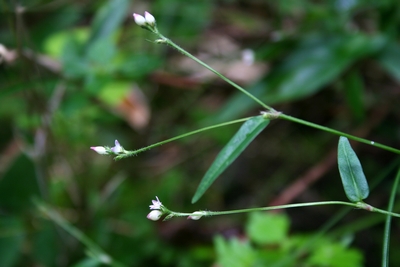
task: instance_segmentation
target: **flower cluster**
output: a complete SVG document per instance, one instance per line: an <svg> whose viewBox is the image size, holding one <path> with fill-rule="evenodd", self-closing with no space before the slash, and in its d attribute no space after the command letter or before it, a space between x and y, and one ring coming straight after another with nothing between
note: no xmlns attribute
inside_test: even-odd
<svg viewBox="0 0 400 267"><path fill-rule="evenodd" d="M136 24L144 28L153 32L157 31L156 26L156 21L153 15L146 11L144 15L144 16L134 13L133 14L134 19Z"/></svg>
<svg viewBox="0 0 400 267"><path fill-rule="evenodd" d="M152 202L153 204L149 206L151 211L147 216L148 219L155 221L159 220L164 213L163 210L163 205L159 200L157 196L156 195L156 200L152 200Z"/></svg>
<svg viewBox="0 0 400 267"><path fill-rule="evenodd" d="M110 148L106 146L100 146L90 147L90 148L99 154L104 155L116 155L126 153L126 150L122 147L118 141L119 140L115 140L115 146L111 148Z"/></svg>

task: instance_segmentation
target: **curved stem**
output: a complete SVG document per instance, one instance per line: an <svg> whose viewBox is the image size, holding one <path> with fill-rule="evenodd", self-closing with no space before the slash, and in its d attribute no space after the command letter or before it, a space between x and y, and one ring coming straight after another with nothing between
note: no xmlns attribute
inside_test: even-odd
<svg viewBox="0 0 400 267"><path fill-rule="evenodd" d="M237 84L232 81L228 78L217 71L210 66L180 47L172 41L164 36L160 33L158 31L154 33L156 34L162 39L158 41L160 43L164 43L172 47L177 50L181 53L195 61L215 74L226 82L234 87L250 98L252 99L263 107L270 111L276 111L271 107L269 106L264 103L259 99L253 95Z"/></svg>
<svg viewBox="0 0 400 267"><path fill-rule="evenodd" d="M246 121L253 117L248 117L236 120L235 120L206 127L186 133L163 141L158 142L143 148L131 151L125 150L124 153L119 155L115 157L115 160L117 160L136 155L139 153L143 152L148 150L162 145L182 138L199 133L205 131L225 126L242 122Z"/></svg>
<svg viewBox="0 0 400 267"><path fill-rule="evenodd" d="M389 214L386 218L384 233L383 243L382 260L382 267L386 267L389 266L389 251L390 243L389 245L390 239L390 231L392 217ZM392 185L392 190L389 202L388 209L389 212L393 210L393 207L396 194L399 185L400 177L400 169L399 167L395 180L393 187Z"/></svg>
<svg viewBox="0 0 400 267"><path fill-rule="evenodd" d="M337 135L346 137L353 140L380 148L398 154L400 154L400 150L369 140L362 138L357 137L340 131L335 130L331 128L323 126L313 123L300 119L281 113L280 115L279 113L279 118L294 122L308 126L314 128L331 133Z"/></svg>

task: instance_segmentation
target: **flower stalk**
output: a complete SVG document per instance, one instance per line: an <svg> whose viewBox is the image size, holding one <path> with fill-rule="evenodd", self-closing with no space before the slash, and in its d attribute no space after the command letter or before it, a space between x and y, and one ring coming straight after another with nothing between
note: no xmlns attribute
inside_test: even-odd
<svg viewBox="0 0 400 267"><path fill-rule="evenodd" d="M190 213L184 212L178 212L170 210L161 203L158 199L153 201L153 205L150 205L151 212L148 214L147 218L154 221L158 220L165 215L164 221L170 219L174 217L187 217L187 219L198 220L203 217L210 216L227 215L252 212L263 211L277 210L282 209L304 207L314 206L329 205L340 205L349 206L357 209L361 209L372 212L375 212L400 218L400 214L396 213L390 212L376 208L370 205L363 202L356 202L356 203L341 201L323 201L319 202L299 203L266 207L262 207L243 209L224 211L204 211L206 210L191 212ZM157 213L154 211L158 211Z"/></svg>

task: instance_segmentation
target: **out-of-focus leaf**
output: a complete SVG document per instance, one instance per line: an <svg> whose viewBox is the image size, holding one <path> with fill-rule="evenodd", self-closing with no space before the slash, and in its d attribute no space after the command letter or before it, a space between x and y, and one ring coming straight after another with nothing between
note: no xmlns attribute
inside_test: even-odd
<svg viewBox="0 0 400 267"><path fill-rule="evenodd" d="M363 98L364 85L361 77L359 73L353 71L344 77L344 93L349 107L353 114L355 118L359 121L363 120L365 116L365 109L364 105Z"/></svg>
<svg viewBox="0 0 400 267"><path fill-rule="evenodd" d="M263 245L274 244L278 244L282 242L286 239L288 233L289 227L289 221L287 217L283 215L278 214L264 213L251 213L249 221L246 226L246 232L251 240L258 244Z"/></svg>
<svg viewBox="0 0 400 267"><path fill-rule="evenodd" d="M142 79L148 74L155 70L160 66L161 66L162 60L159 56L155 56L151 54L120 54L117 58L118 67L118 71L132 79Z"/></svg>
<svg viewBox="0 0 400 267"><path fill-rule="evenodd" d="M265 119L261 116L256 116L246 121L228 143L220 152L202 179L193 198L192 199L192 203L194 203L198 200L225 169L233 162L254 139L269 123L269 120Z"/></svg>
<svg viewBox="0 0 400 267"><path fill-rule="evenodd" d="M378 62L385 68L387 72L400 82L400 46L399 44L395 42L391 42L383 49L381 54L377 57Z"/></svg>
<svg viewBox="0 0 400 267"><path fill-rule="evenodd" d="M346 137L341 136L339 140L338 149L338 165L341 178L342 182L346 195L350 201L354 202L358 202L368 197L369 193L369 187L360 162L357 156Z"/></svg>
<svg viewBox="0 0 400 267"><path fill-rule="evenodd" d="M112 110L119 114L135 129L142 129L148 124L150 117L150 109L147 102L146 98L142 91L138 88L132 86L132 84L124 82L115 82L109 84L101 90L100 98L109 105Z"/></svg>
<svg viewBox="0 0 400 267"><path fill-rule="evenodd" d="M93 267L102 266L102 262L97 259L93 258L86 258L75 264L71 267Z"/></svg>
<svg viewBox="0 0 400 267"><path fill-rule="evenodd" d="M257 259L257 255L256 251L252 248L248 242L244 241L240 241L236 238L232 238L231 240L225 240L222 236L217 236L214 240L214 244L216 249L217 255L217 261L220 266L225 267L247 267L254 266L255 262Z"/></svg>
<svg viewBox="0 0 400 267"><path fill-rule="evenodd" d="M26 156L21 154L13 163L9 169L0 180L0 209L5 211L22 212L32 207L32 198L40 195L39 192L38 180L37 180L35 167L32 161Z"/></svg>
<svg viewBox="0 0 400 267"><path fill-rule="evenodd" d="M286 58L283 62L274 68L268 76L250 87L248 91L268 104L275 104L287 101L293 101L307 97L315 93L324 88L324 86L335 80L348 66L363 57L371 55L379 51L384 46L384 39L379 36L373 37L358 34L347 36L333 36L333 37L321 35L311 36L306 36ZM236 93L220 111L218 116L212 118L213 123L233 119L257 105L254 101L240 93Z"/></svg>
<svg viewBox="0 0 400 267"><path fill-rule="evenodd" d="M92 29L88 44L88 49L91 49L91 44L96 42L100 39L108 38L110 35L116 31L123 21L128 10L128 5L129 1L125 0L110 0L104 4L98 12L91 26L91 30Z"/></svg>
<svg viewBox="0 0 400 267"><path fill-rule="evenodd" d="M71 38L74 40L76 44L82 44L88 40L89 30L88 28L77 28L72 30L64 31L56 33L48 37L45 41L43 47L45 53L50 56L56 58L61 58L64 50L68 51L67 49Z"/></svg>
<svg viewBox="0 0 400 267"><path fill-rule="evenodd" d="M23 224L22 220L16 217L7 217L1 216L0 219L0 266L5 267L12 266L16 266L15 264L21 251L21 247L23 242L24 237L24 233Z"/></svg>
<svg viewBox="0 0 400 267"><path fill-rule="evenodd" d="M363 266L363 257L361 252L355 249L347 248L342 245L338 244L330 243L332 244L325 244L316 248L315 250L307 261L311 266L321 266L344 267L359 267Z"/></svg>
<svg viewBox="0 0 400 267"><path fill-rule="evenodd" d="M88 61L90 61L91 65L96 63L96 68L101 68L101 71L105 72L112 67L111 62L116 53L116 50L115 41L110 37L106 38L104 38L92 43L92 44L89 51L88 49L86 56Z"/></svg>
<svg viewBox="0 0 400 267"><path fill-rule="evenodd" d="M51 266L53 262L55 257L59 256L57 252L59 248L57 245L56 239L57 235L55 229L54 224L48 221L42 220L40 222L41 228L31 236L31 240L33 244L32 248L32 252L36 260L44 266ZM49 244L53 244L50 247Z"/></svg>
<svg viewBox="0 0 400 267"><path fill-rule="evenodd" d="M184 39L192 41L198 40L194 37L198 36L198 32L203 31L204 27L211 22L210 17L212 13L212 9L214 5L213 1L190 1L190 4L181 4L183 2L166 0L161 0L154 3L153 9L161 11L160 13L152 13L156 19L161 32L172 31L172 35L190 37Z"/></svg>

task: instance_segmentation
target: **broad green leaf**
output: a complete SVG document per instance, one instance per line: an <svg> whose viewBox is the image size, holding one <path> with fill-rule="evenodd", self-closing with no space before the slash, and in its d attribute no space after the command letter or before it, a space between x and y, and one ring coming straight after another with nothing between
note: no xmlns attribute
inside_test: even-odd
<svg viewBox="0 0 400 267"><path fill-rule="evenodd" d="M11 266L15 266L20 257L24 239L25 235L23 226L23 220L18 217L12 217L0 216L0 266L5 267Z"/></svg>
<svg viewBox="0 0 400 267"><path fill-rule="evenodd" d="M216 250L217 258L218 265L222 267L241 267L254 266L257 259L257 254L255 250L250 246L249 242L245 242L239 241L236 237L229 240L225 240L222 236L217 236L214 240L214 245Z"/></svg>
<svg viewBox="0 0 400 267"><path fill-rule="evenodd" d="M340 244L334 243L329 243L331 244L326 244L322 246L317 247L315 251L313 251L311 255L307 261L311 266L320 266L343 267L359 267L364 266L363 261L363 256L361 252L356 249L348 248Z"/></svg>
<svg viewBox="0 0 400 267"><path fill-rule="evenodd" d="M223 171L233 162L254 139L269 123L269 120L265 119L261 116L257 116L248 120L243 124L239 130L228 143L220 152L209 169L204 176L201 181L193 198L192 199L192 203L194 203L199 200L199 199Z"/></svg>
<svg viewBox="0 0 400 267"><path fill-rule="evenodd" d="M369 187L360 162L356 154L352 148L347 138L342 136L339 140L338 149L338 164L339 170L343 185L346 195L350 201L354 202L358 202L368 197L369 191Z"/></svg>
<svg viewBox="0 0 400 267"><path fill-rule="evenodd" d="M250 218L248 223L246 226L246 232L250 239L256 243L261 245L278 244L282 243L287 238L289 227L289 222L288 218L284 215L280 214L276 214L261 212L250 213Z"/></svg>

